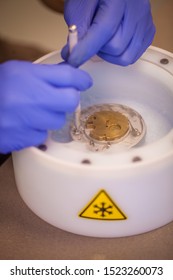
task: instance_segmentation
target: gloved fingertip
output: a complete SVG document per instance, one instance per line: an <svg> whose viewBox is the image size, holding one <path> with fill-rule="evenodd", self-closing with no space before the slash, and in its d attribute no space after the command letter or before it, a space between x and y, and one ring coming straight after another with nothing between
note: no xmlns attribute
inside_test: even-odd
<svg viewBox="0 0 173 280"><path fill-rule="evenodd" d="M82 65L82 62L78 59L80 58L73 55L70 55L68 58L67 62L72 66L76 68L77 68Z"/></svg>
<svg viewBox="0 0 173 280"><path fill-rule="evenodd" d="M68 59L69 53L69 49L68 45L66 45L62 48L61 53L61 55L64 60L67 61Z"/></svg>
<svg viewBox="0 0 173 280"><path fill-rule="evenodd" d="M78 75L78 77L80 80L80 85L79 90L85 91L86 90L90 88L90 86L91 88L93 84L93 80L91 76L86 72L82 70L80 70L80 75Z"/></svg>
<svg viewBox="0 0 173 280"><path fill-rule="evenodd" d="M76 68L77 68L84 64L90 57L89 58L87 57L86 56L83 51L81 51L78 47L74 49L68 58L68 60L67 60L70 65Z"/></svg>
<svg viewBox="0 0 173 280"><path fill-rule="evenodd" d="M79 63L81 62L77 60L79 60L77 56L76 58L76 52L73 53L72 51L72 54L69 54L69 48L67 44L66 46L64 46L61 52L61 56L67 63L76 68L78 67L83 63Z"/></svg>
<svg viewBox="0 0 173 280"><path fill-rule="evenodd" d="M93 86L93 78L92 80L91 76L88 75L88 80L87 89Z"/></svg>

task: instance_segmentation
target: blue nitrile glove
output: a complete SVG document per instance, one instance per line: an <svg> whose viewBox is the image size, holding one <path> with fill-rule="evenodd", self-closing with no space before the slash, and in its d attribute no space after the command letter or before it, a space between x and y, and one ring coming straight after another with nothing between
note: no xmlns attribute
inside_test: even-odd
<svg viewBox="0 0 173 280"><path fill-rule="evenodd" d="M150 0L72 0L65 0L65 10L64 15L67 25L75 24L78 28L79 34L79 43L73 50L70 56L68 58L68 45L65 46L62 51L62 57L72 65L76 67L82 64L96 54L108 62L124 66L134 63L144 52L152 42L155 32L155 27L153 23L150 5Z"/></svg>
<svg viewBox="0 0 173 280"><path fill-rule="evenodd" d="M89 75L83 71L66 64L50 65L33 64L29 62L17 61L10 61L0 65L0 153L7 153L15 150L19 150L25 147L38 145L45 141L47 134L47 130L52 130L61 128L65 123L65 116L66 112L73 112L77 106L79 101L79 92L87 89L92 85L92 81Z"/></svg>

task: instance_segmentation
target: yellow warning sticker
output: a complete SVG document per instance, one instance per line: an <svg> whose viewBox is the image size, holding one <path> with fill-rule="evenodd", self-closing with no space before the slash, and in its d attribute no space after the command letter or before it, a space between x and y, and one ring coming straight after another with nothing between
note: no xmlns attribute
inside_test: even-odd
<svg viewBox="0 0 173 280"><path fill-rule="evenodd" d="M79 215L79 217L91 219L104 220L123 220L127 219L127 218L123 212L120 209L114 202L106 192L105 190L101 190L88 204L82 211Z"/></svg>

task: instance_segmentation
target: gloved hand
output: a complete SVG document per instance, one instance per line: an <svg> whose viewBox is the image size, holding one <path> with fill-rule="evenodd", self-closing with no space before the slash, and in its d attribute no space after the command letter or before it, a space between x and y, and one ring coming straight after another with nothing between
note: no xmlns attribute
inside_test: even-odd
<svg viewBox="0 0 173 280"><path fill-rule="evenodd" d="M85 72L65 64L53 65L42 65L19 61L10 61L0 65L0 153L7 153L15 150L19 150L25 147L38 145L44 142L47 136L47 130L52 130L61 128L65 123L65 116L66 112L73 112L77 106L79 101L79 91L85 90L91 86L92 81L89 75Z"/></svg>
<svg viewBox="0 0 173 280"><path fill-rule="evenodd" d="M155 29L152 18L150 4L150 0L74 0L65 0L65 9L64 16L68 26L73 24L77 25L79 33L79 42L73 50L70 56L68 58L68 45L65 46L62 51L62 57L72 65L76 67L82 64L96 54L108 62L124 66L134 63L144 52L152 42L155 33Z"/></svg>

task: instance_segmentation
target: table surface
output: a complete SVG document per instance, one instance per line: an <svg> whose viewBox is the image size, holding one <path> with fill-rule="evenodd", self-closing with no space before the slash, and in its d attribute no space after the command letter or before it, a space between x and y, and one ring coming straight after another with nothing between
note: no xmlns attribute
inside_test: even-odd
<svg viewBox="0 0 173 280"><path fill-rule="evenodd" d="M22 259L61 260L75 260L79 259L84 260L93 260L97 259L114 260L119 259L123 260L146 259L173 259L173 222L163 227L145 234L130 237L116 238L94 238L82 236L63 231L48 224L35 215L25 204L18 193L15 183L11 157L0 167L0 259L10 260Z"/></svg>

